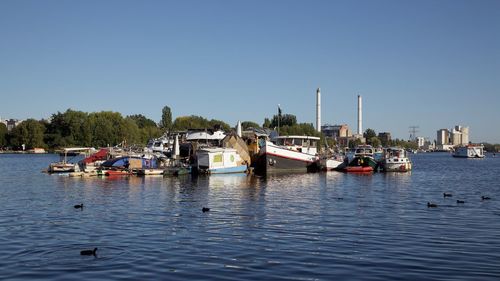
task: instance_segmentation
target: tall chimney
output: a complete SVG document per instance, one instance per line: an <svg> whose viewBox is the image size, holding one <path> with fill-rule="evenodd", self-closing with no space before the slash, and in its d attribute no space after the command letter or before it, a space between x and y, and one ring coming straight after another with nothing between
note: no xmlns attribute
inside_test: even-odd
<svg viewBox="0 0 500 281"><path fill-rule="evenodd" d="M320 88L317 89L316 98L317 98L316 103L316 124L316 130L319 132L321 132L321 97Z"/></svg>
<svg viewBox="0 0 500 281"><path fill-rule="evenodd" d="M358 95L358 120L357 133L358 135L362 135L363 134L362 129L362 99L361 95Z"/></svg>

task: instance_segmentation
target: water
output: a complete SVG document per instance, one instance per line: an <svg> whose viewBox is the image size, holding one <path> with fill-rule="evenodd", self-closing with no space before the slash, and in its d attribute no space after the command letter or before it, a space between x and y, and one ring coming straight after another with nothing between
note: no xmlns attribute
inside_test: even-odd
<svg viewBox="0 0 500 281"><path fill-rule="evenodd" d="M352 175L333 172L325 173L271 176L266 179L243 175L223 175L193 178L134 177L113 179L101 178L74 178L40 173L50 162L58 160L56 155L0 155L0 280L65 280L76 278L99 280L121 279L138 280L343 280L498 280L500 276L500 193L499 179L500 158L489 157L481 160L451 158L447 153L413 155L414 172L403 174ZM97 257L80 255L80 250L98 248ZM438 204L439 208L427 208L428 201ZM83 211L72 208L79 203L85 204ZM452 198L443 198L443 192L453 192ZM491 197L489 201L481 201L482 194ZM456 199L466 200L465 204L456 205ZM202 213L202 207L211 207L210 212Z"/></svg>

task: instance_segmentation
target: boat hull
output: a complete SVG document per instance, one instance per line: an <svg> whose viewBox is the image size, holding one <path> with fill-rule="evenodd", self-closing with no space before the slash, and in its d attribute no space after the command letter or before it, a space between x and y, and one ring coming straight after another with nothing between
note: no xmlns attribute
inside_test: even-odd
<svg viewBox="0 0 500 281"><path fill-rule="evenodd" d="M375 170L370 166L349 166L344 169L346 173L371 173Z"/></svg>
<svg viewBox="0 0 500 281"><path fill-rule="evenodd" d="M264 151L259 158L256 166L255 172L259 174L273 173L288 172L314 172L319 170L318 160L317 156L296 152L291 153L285 149L274 148L273 152Z"/></svg>

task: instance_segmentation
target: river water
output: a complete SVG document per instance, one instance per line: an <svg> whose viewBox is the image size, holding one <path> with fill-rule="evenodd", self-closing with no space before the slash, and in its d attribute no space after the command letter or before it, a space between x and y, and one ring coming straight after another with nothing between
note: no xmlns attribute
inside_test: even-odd
<svg viewBox="0 0 500 281"><path fill-rule="evenodd" d="M76 178L40 173L53 161L58 160L56 155L0 155L0 280L67 280L77 278L97 280L424 280L500 280L500 158L490 156L485 159L456 159L445 153L413 154L414 171L410 173L362 175L345 174L336 172L269 176L265 178L242 175L226 175L191 177ZM96 256L80 256L80 250L98 248ZM427 201L438 204L438 208L427 208ZM73 205L84 203L84 210L76 210ZM443 198L443 192L450 192L454 196ZM211 211L203 213L201 207L208 207ZM466 204L456 204L457 199L464 200ZM489 196L491 200L481 200L481 196Z"/></svg>

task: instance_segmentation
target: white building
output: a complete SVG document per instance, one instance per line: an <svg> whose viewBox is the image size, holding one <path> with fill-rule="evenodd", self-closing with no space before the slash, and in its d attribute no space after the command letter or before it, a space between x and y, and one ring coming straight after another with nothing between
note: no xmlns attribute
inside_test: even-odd
<svg viewBox="0 0 500 281"><path fill-rule="evenodd" d="M418 148L422 148L425 144L425 138L423 137L417 137L416 139L418 147Z"/></svg>
<svg viewBox="0 0 500 281"><path fill-rule="evenodd" d="M449 131L446 129L441 129L437 131L437 145L448 145L449 143Z"/></svg>

